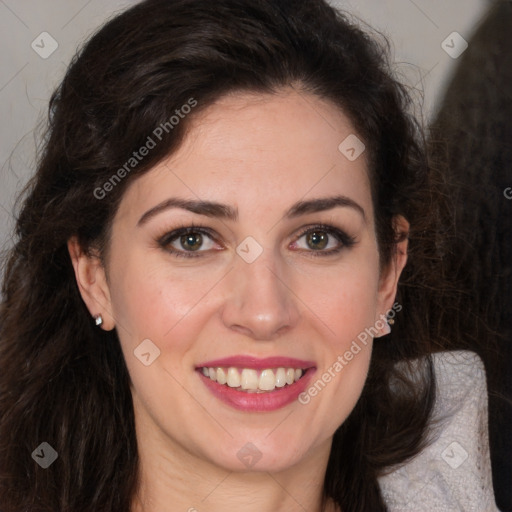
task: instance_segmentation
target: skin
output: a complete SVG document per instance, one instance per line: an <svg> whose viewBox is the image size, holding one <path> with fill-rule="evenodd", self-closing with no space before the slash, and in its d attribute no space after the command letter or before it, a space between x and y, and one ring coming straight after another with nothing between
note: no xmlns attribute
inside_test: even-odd
<svg viewBox="0 0 512 512"><path fill-rule="evenodd" d="M394 263L381 272L365 153L351 163L338 149L340 142L355 131L349 119L332 105L312 95L288 89L273 95L232 94L197 116L180 150L129 185L114 219L106 269L95 254L85 254L74 238L68 244L81 294L92 315L102 314L104 330L117 329L131 379L141 471L141 486L132 510L149 512L165 510L224 512L238 506L243 510L320 511L322 486L333 435L355 406L365 381L371 353L371 341L306 405L295 402L274 412L247 412L233 409L212 395L194 369L201 362L241 354L259 357L283 356L315 361L318 378L348 349L354 339L393 306L399 276L406 262L407 241L400 242ZM212 229L216 241L204 237L204 249L197 258L177 257L156 242L164 234L191 223ZM177 208L166 209L137 225L144 213L171 197L219 202L238 209L237 220L208 217ZM313 249L300 229L320 223L337 227L355 239L355 244L327 257L317 254L340 244L331 234L327 249ZM291 219L283 217L294 202L344 195L362 207L365 217L355 208L338 206L325 211L307 213ZM132 353L143 339L150 339L162 353L150 366L144 366ZM235 252L238 245L250 235L264 250L254 262L248 263ZM263 455L252 468L245 467L236 453L250 441ZM408 224L403 218L396 218L398 229L408 231ZM178 239L172 246L184 250Z"/></svg>

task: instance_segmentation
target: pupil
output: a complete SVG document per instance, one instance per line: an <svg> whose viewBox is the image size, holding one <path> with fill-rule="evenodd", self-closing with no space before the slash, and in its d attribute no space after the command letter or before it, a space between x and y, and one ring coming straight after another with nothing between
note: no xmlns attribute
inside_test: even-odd
<svg viewBox="0 0 512 512"><path fill-rule="evenodd" d="M200 234L186 234L181 237L181 243L184 248L187 249L194 251L198 249L199 249L202 244L202 235Z"/></svg>
<svg viewBox="0 0 512 512"><path fill-rule="evenodd" d="M325 248L327 245L328 237L325 233L321 232L313 232L308 235L307 240L309 247L316 250Z"/></svg>

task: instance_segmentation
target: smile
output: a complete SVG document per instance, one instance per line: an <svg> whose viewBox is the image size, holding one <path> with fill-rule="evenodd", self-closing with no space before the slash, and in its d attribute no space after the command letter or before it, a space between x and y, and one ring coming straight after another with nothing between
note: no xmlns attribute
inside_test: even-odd
<svg viewBox="0 0 512 512"><path fill-rule="evenodd" d="M240 356L205 363L196 367L196 371L210 392L216 397L230 406L240 410L251 412L275 410L290 404L296 400L301 392L306 389L310 380L316 369L314 363L295 359L278 357L262 359Z"/></svg>

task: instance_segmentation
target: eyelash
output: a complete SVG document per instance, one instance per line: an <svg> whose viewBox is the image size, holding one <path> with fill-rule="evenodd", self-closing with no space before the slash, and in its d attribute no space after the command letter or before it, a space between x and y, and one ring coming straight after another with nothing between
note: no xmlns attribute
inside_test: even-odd
<svg viewBox="0 0 512 512"><path fill-rule="evenodd" d="M305 235L319 231L324 232L329 236L334 238L341 244L334 249L313 251L313 250L305 251L313 257L325 257L337 254L344 249L348 249L356 244L356 239L340 229L326 224L315 224L315 225L307 227L301 230L294 240L297 241Z"/></svg>
<svg viewBox="0 0 512 512"><path fill-rule="evenodd" d="M190 251L179 251L169 247L171 243L182 236L189 234L198 234L205 235L216 241L212 230L203 226L198 225L191 223L193 224L184 225L173 230L160 237L157 241L160 247L177 257L191 258L195 258L203 256L200 251L197 253Z"/></svg>
<svg viewBox="0 0 512 512"><path fill-rule="evenodd" d="M160 247L177 257L190 258L203 257L202 251L197 252L176 250L169 245L182 236L190 234L198 234L205 235L220 245L216 240L212 230L203 226L193 224L189 224L177 228L169 232L157 239L157 242ZM305 235L319 231L324 232L336 239L340 244L337 248L326 250L304 250L314 257L325 257L337 254L342 250L351 247L356 244L356 239L343 231L333 226L322 224L316 224L305 228L295 237L294 242L298 241Z"/></svg>

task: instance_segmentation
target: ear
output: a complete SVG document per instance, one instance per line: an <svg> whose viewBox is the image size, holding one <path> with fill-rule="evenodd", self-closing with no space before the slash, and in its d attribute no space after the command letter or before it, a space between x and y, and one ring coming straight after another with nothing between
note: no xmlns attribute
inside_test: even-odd
<svg viewBox="0 0 512 512"><path fill-rule="evenodd" d="M376 325L385 325L380 330L381 336L390 333L390 328L386 319L386 315L392 308L396 296L398 281L403 269L407 263L408 235L410 226L407 220L402 216L399 215L394 217L393 222L395 234L398 241L396 244L394 253L388 267L382 270L379 282Z"/></svg>
<svg viewBox="0 0 512 512"><path fill-rule="evenodd" d="M88 253L84 251L76 237L72 237L68 242L68 248L75 274L76 281L81 295L92 317L101 315L103 319L102 329L107 330L111 330L116 326L112 315L111 298L108 284L104 267L98 254L94 252Z"/></svg>

